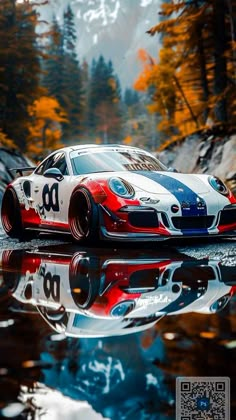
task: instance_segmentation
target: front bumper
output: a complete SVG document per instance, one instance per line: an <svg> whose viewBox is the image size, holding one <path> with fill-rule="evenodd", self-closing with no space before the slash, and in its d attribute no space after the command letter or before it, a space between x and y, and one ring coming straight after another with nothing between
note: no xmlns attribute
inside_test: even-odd
<svg viewBox="0 0 236 420"><path fill-rule="evenodd" d="M180 229L176 228L170 221L170 216L162 212L156 212L155 209L147 208L134 207L131 212L124 212L122 211L112 212L108 209L100 205L100 235L102 239L120 241L161 241L169 239L216 237L223 237L236 238L236 216L234 222L234 217L236 209L234 205L224 207L217 215L203 217L199 216L191 217L174 217L172 214L172 219L179 219ZM140 215L146 215L150 221L150 227L145 219L142 227L140 223L141 217L136 218L136 225L132 223L133 217L130 216L132 212L137 214L139 211L140 208ZM157 224L153 218L153 212L156 213ZM190 224L193 219L193 225ZM224 224L219 222L224 221ZM151 216L149 219L149 213ZM207 223L210 225L205 225Z"/></svg>
<svg viewBox="0 0 236 420"><path fill-rule="evenodd" d="M110 232L103 226L101 226L100 231L101 240L102 239L107 240L122 241L120 242L128 241L132 242L133 241L137 242L140 241L148 242L151 241L162 241L172 238L167 236L156 234L142 233L122 232Z"/></svg>
<svg viewBox="0 0 236 420"><path fill-rule="evenodd" d="M236 238L236 230L220 233L208 234L198 234L180 235L182 234L176 235L172 234L168 236L157 234L142 233L122 232L109 232L103 225L100 230L100 235L101 239L106 240L110 240L122 242L150 242L164 241L172 239L178 239L199 238L214 238L212 237L221 238Z"/></svg>

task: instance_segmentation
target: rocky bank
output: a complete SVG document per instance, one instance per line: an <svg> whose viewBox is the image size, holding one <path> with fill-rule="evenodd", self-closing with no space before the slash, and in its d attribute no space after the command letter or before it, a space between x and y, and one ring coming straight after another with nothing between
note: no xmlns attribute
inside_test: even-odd
<svg viewBox="0 0 236 420"><path fill-rule="evenodd" d="M1 202L3 193L4 193L6 187L14 178L16 174L15 171L12 171L12 168L24 167L29 166L33 166L32 162L18 150L14 149L10 149L5 147L0 146L0 204Z"/></svg>
<svg viewBox="0 0 236 420"><path fill-rule="evenodd" d="M227 183L236 195L236 134L222 135L212 133L210 134L195 134L188 137L180 143L177 144L166 149L159 154L159 158L169 167L176 168L179 172L189 173L193 172L198 173L207 173L215 175L219 177Z"/></svg>

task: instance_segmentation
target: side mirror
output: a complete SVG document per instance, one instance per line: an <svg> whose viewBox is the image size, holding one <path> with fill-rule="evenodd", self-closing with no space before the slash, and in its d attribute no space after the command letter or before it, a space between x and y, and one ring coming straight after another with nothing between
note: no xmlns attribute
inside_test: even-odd
<svg viewBox="0 0 236 420"><path fill-rule="evenodd" d="M44 173L43 176L47 178L53 178L59 181L63 180L64 179L63 175L59 169L57 168L51 168L47 169Z"/></svg>
<svg viewBox="0 0 236 420"><path fill-rule="evenodd" d="M171 172L178 173L179 172L176 168L170 167L168 167L168 171Z"/></svg>

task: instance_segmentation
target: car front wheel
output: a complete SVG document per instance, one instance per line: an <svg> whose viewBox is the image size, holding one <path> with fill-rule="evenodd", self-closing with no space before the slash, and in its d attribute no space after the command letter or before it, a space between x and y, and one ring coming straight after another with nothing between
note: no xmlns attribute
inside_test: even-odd
<svg viewBox="0 0 236 420"><path fill-rule="evenodd" d="M80 243L85 242L92 242L90 241L98 239L98 208L92 197L90 193L87 189L83 188L79 188L73 192L69 208L69 225L72 236L75 241Z"/></svg>

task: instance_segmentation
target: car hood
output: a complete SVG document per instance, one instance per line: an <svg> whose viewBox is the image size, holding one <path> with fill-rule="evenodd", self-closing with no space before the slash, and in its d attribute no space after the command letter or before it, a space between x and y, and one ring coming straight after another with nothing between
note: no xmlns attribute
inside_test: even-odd
<svg viewBox="0 0 236 420"><path fill-rule="evenodd" d="M210 186L208 183L206 175L190 174L186 174L169 172L165 171L161 172L138 171L136 172L121 172L109 173L109 177L119 177L127 181L135 187L149 193L169 194L170 193L174 194L178 192L186 193L190 192L194 192L198 194L208 193L210 190Z"/></svg>

